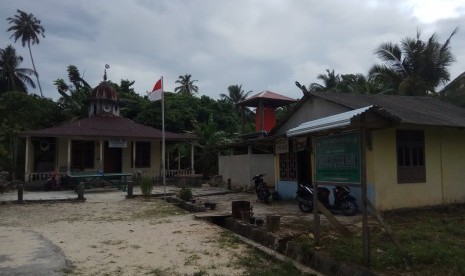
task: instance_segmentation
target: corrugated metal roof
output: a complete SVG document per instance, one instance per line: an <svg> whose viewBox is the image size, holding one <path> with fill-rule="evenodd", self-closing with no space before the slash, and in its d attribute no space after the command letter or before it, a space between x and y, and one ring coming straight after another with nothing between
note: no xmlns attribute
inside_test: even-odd
<svg viewBox="0 0 465 276"><path fill-rule="evenodd" d="M328 129L344 127L350 125L352 118L363 113L367 111L374 106L367 106L365 107L354 110L315 120L310 121L303 123L297 127L291 129L286 132L287 137L291 137L301 135Z"/></svg>
<svg viewBox="0 0 465 276"><path fill-rule="evenodd" d="M21 133L22 137L34 136L45 137L84 137L95 138L99 137L118 138L133 138L156 139L162 139L162 131L149 126L142 125L126 118L109 115L103 116L96 116L62 124L54 127L31 131L26 131ZM165 139L170 140L190 140L194 138L186 134L181 134L165 131Z"/></svg>

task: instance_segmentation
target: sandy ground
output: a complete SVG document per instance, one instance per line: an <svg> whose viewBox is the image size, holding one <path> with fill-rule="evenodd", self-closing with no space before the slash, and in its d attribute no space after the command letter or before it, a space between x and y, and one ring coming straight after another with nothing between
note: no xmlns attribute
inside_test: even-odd
<svg viewBox="0 0 465 276"><path fill-rule="evenodd" d="M11 242L4 242L0 247L0 256L5 256L12 252L20 253L37 245L33 237L25 237L25 234L41 237L59 248L65 257L68 266L60 272L75 275L192 275L203 270L212 275L242 275L244 270L237 262L237 258L249 250L245 245L225 246L224 239L224 230L206 222L194 219L193 215L156 198L148 202L140 198L126 200L121 192L112 192L89 198L85 203L51 203L7 204L0 205L0 233L7 234ZM25 265L26 258L13 258L0 263L0 275L3 268Z"/></svg>

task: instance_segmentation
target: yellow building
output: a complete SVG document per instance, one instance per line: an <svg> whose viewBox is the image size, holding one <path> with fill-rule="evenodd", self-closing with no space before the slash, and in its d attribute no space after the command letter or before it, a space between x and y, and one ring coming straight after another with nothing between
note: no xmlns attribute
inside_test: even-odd
<svg viewBox="0 0 465 276"><path fill-rule="evenodd" d="M354 194L360 199L360 177L366 177L368 199L380 210L384 210L465 203L465 157L465 109L431 98L384 95L362 95L325 92L321 93L313 92L303 97L292 114L274 130L275 137L281 137L277 139L276 156L276 188L281 198L294 198L298 183L337 184L351 186ZM346 135L352 133L360 135L364 133L358 157L352 157L352 153L343 153L347 149L334 147L332 156L319 155L318 140L326 139L331 143L340 135ZM359 172L359 176L353 178L344 173L356 173L361 167L352 166L352 161L358 158L366 160L366 170ZM323 167L332 169L324 171ZM287 143L287 148L282 146Z"/></svg>

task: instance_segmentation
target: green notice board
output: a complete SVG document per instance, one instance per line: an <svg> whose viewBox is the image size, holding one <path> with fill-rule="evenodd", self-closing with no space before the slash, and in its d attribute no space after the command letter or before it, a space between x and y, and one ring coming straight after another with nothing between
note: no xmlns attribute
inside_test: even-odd
<svg viewBox="0 0 465 276"><path fill-rule="evenodd" d="M316 181L325 182L348 183L352 183L361 184L361 156L360 133L355 133L343 134L316 138L316 159L315 166L316 176Z"/></svg>

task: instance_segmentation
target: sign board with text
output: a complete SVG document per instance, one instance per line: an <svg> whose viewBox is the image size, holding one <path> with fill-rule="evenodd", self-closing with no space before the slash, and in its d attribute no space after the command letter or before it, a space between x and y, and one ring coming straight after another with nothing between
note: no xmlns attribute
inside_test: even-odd
<svg viewBox="0 0 465 276"><path fill-rule="evenodd" d="M113 140L109 140L108 147L111 148L126 148L127 146L127 140L123 139L111 139Z"/></svg>
<svg viewBox="0 0 465 276"><path fill-rule="evenodd" d="M316 138L315 152L316 161L315 163L316 181L323 182L361 184L361 144L360 133L357 132Z"/></svg>

